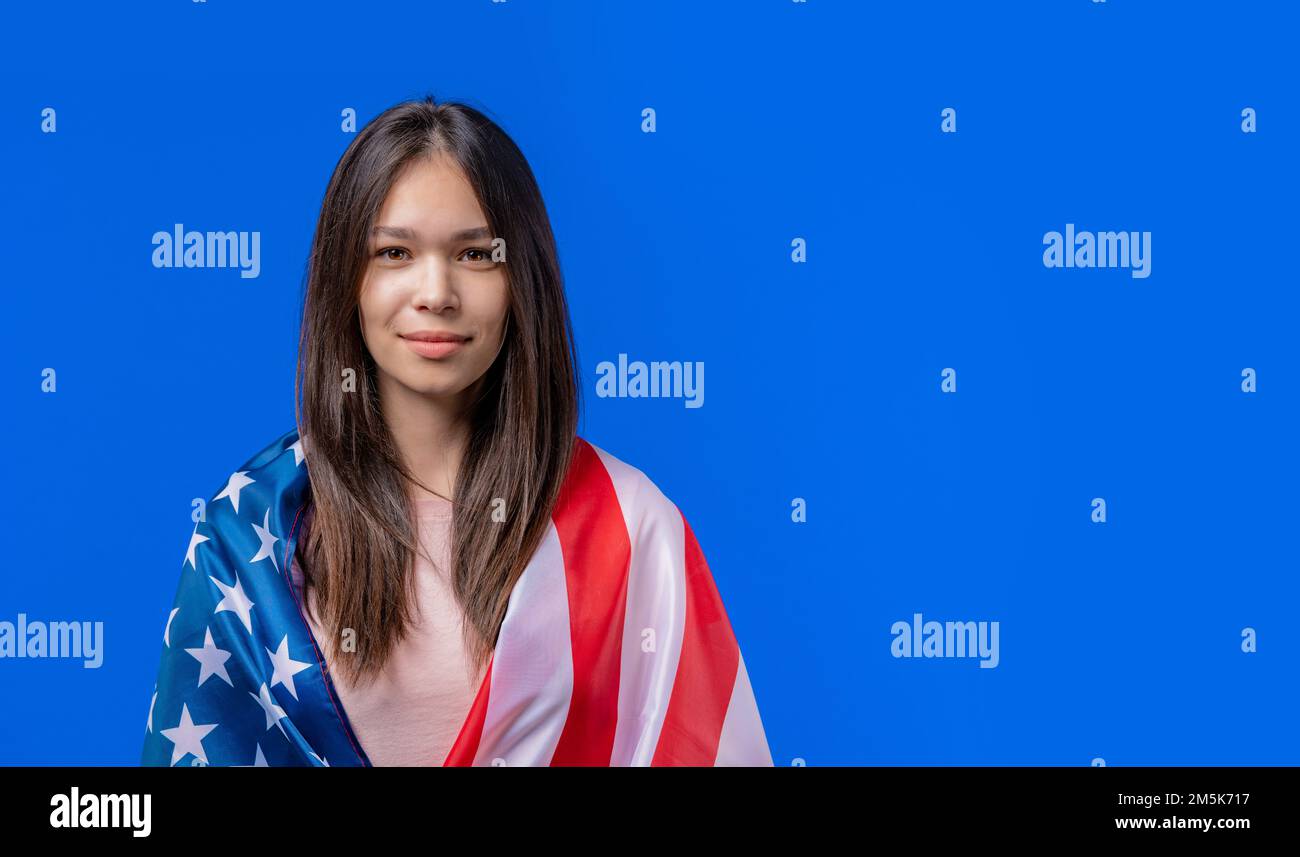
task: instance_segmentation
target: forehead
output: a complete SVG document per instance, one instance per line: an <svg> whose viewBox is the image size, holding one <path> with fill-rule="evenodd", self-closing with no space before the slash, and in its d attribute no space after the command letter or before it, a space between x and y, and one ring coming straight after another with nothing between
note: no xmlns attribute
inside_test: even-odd
<svg viewBox="0 0 1300 857"><path fill-rule="evenodd" d="M477 225L485 221L481 207L466 175L453 158L445 153L437 153L430 157L417 159L404 167L395 179L379 211L376 224L421 228L431 230L442 230Z"/></svg>

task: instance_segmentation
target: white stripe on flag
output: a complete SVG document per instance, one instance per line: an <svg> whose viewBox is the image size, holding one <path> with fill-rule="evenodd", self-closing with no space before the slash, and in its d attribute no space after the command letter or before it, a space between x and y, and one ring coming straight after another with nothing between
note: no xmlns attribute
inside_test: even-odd
<svg viewBox="0 0 1300 857"><path fill-rule="evenodd" d="M719 741L718 751L714 766L769 766L773 764L756 702L743 659L741 654L735 681Z"/></svg>
<svg viewBox="0 0 1300 857"><path fill-rule="evenodd" d="M618 717L610 765L617 766L649 766L653 759L675 679L681 652L686 609L684 532L680 512L644 473L593 445L613 484L632 544L621 656ZM643 651L646 629L653 629L654 651Z"/></svg>
<svg viewBox="0 0 1300 857"><path fill-rule="evenodd" d="M564 728L573 686L573 673L567 583L558 533L553 522L512 592L496 646L484 725L474 762L475 766L492 765L497 758L512 767L548 765Z"/></svg>

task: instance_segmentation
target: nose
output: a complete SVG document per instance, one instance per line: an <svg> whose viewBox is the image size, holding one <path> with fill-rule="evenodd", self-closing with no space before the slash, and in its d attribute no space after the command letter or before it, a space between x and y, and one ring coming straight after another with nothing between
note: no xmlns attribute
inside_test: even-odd
<svg viewBox="0 0 1300 857"><path fill-rule="evenodd" d="M454 279L451 274L451 268L441 259L431 254L422 259L423 264L418 267L416 286L412 296L413 304L416 309L426 309L436 312L458 308L459 300Z"/></svg>

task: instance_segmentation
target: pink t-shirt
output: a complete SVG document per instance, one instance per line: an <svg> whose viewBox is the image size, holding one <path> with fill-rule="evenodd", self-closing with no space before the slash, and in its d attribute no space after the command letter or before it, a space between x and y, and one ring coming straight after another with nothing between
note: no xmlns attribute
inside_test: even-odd
<svg viewBox="0 0 1300 857"><path fill-rule="evenodd" d="M462 610L453 595L449 576L451 543L452 503L439 497L415 500L420 542L437 566L417 555L415 562L417 604L412 625L398 643L375 681L353 689L338 671L330 671L334 686L350 723L370 761L377 766L438 766L444 762L467 716L482 678L482 669L472 670L467 660L461 633ZM332 647L328 632L318 625L313 611L304 611L328 666ZM296 586L301 587L302 576L295 556L291 567ZM310 525L310 509L302 527ZM308 596L315 607L313 587Z"/></svg>

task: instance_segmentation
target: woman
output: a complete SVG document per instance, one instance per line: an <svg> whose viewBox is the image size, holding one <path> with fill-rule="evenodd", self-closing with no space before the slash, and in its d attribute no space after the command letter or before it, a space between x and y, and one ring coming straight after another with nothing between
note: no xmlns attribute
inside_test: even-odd
<svg viewBox="0 0 1300 857"><path fill-rule="evenodd" d="M150 710L142 762L161 765L771 765L770 755L743 661L701 550L679 510L639 471L578 437L575 359L556 248L539 188L521 151L499 127L472 107L424 99L391 107L362 129L341 158L327 188L311 251L300 341L297 425L244 464L215 496L194 531L167 626L157 689Z"/></svg>

